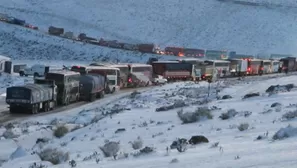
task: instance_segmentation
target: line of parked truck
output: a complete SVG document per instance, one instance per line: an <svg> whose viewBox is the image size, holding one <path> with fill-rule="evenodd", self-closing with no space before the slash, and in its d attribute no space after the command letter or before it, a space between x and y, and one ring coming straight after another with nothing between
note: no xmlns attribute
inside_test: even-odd
<svg viewBox="0 0 297 168"><path fill-rule="evenodd" d="M69 31L65 31L64 28L52 26L48 26L47 34L76 41L87 43L100 46L133 51L138 51L143 53L147 53L161 55L170 55L180 57L189 57L203 59L212 59L216 60L219 59L226 60L229 58L233 58L233 55L238 55L235 51L219 50L214 50L198 48L193 48L174 46L166 46L163 50L157 45L153 43L134 44L125 42L121 42L117 40L109 40L102 38L91 37L84 33L80 33L77 37L73 32ZM0 21L11 24L13 24L24 27L40 31L40 32L43 33L46 31L42 31L41 32L37 26L32 25L28 23L24 20L6 14L0 13ZM278 55L276 54L270 54L273 55Z"/></svg>
<svg viewBox="0 0 297 168"><path fill-rule="evenodd" d="M119 63L115 64L109 63L92 63L88 65L76 65L58 70L55 69L51 70L46 66L44 70L37 75L37 72L30 72L34 77L34 83L21 86L14 86L7 88L6 97L6 101L10 106L10 112L29 112L34 114L39 112L51 110L59 106L66 106L73 102L84 101L93 101L99 98L103 98L105 94L114 94L121 89L128 88L146 87L152 85L162 84L168 82L182 80L189 80L196 81L205 80L214 81L222 77L253 75L259 75L295 71L297 70L296 57L288 57L277 60L265 60L245 58L241 59L219 60L182 59L167 61L159 61L154 58L149 59L147 64L131 63ZM20 70L20 75L24 75L24 71Z"/></svg>
<svg viewBox="0 0 297 168"><path fill-rule="evenodd" d="M92 74L82 75L76 72L63 70L61 71L54 71L46 73L44 77L34 77L34 83L26 84L22 86L14 86L7 88L6 97L6 101L10 106L10 113L19 112L24 113L28 112L34 114L44 111L45 112L53 109L59 106L65 106L71 103L81 101L93 101L98 98L103 98L105 94L109 92L106 76Z"/></svg>

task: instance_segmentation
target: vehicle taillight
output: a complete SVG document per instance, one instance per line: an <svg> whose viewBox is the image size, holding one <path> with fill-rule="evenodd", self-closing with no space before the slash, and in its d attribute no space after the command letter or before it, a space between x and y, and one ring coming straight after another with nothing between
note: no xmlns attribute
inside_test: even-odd
<svg viewBox="0 0 297 168"><path fill-rule="evenodd" d="M262 68L261 66L261 70L264 70L263 66Z"/></svg>
<svg viewBox="0 0 297 168"><path fill-rule="evenodd" d="M202 75L201 78L204 79L205 79L205 75Z"/></svg>
<svg viewBox="0 0 297 168"><path fill-rule="evenodd" d="M251 70L250 66L247 70L249 73Z"/></svg>
<svg viewBox="0 0 297 168"><path fill-rule="evenodd" d="M132 78L128 78L128 82L131 83L132 83Z"/></svg>

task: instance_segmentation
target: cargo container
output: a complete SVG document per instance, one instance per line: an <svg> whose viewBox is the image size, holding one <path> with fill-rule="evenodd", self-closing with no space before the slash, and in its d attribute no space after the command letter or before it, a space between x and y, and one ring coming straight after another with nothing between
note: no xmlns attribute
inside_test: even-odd
<svg viewBox="0 0 297 168"><path fill-rule="evenodd" d="M185 63L177 61L158 61L156 62L152 62L153 72L153 76L158 75L160 75L167 79L168 83L169 81L184 80L193 80L192 72L193 68L193 65L190 63Z"/></svg>
<svg viewBox="0 0 297 168"><path fill-rule="evenodd" d="M48 111L52 109L56 106L57 94L57 86L56 86L54 81L47 80L41 79L35 79L35 84L27 84L23 86L15 86L7 88L6 95L6 103L9 104L10 111L11 113L18 112L29 112L33 114L37 113L41 111Z"/></svg>
<svg viewBox="0 0 297 168"><path fill-rule="evenodd" d="M72 102L79 101L79 81L80 73L64 70L60 71L53 71L46 73L45 78L45 79L49 80L53 80L57 86L58 90L57 95L57 104L60 105L68 105Z"/></svg>
<svg viewBox="0 0 297 168"><path fill-rule="evenodd" d="M138 45L138 49L140 52L149 53L154 53L155 51L155 45L153 44L140 44Z"/></svg>
<svg viewBox="0 0 297 168"><path fill-rule="evenodd" d="M86 74L88 75L84 75L80 76L80 99L82 100L89 101L93 101L97 98L103 98L104 96L105 89L107 84L106 78L104 76L100 75L90 74Z"/></svg>
<svg viewBox="0 0 297 168"><path fill-rule="evenodd" d="M48 30L48 33L53 35L57 35L58 36L64 34L64 28L60 28L52 26L50 26Z"/></svg>

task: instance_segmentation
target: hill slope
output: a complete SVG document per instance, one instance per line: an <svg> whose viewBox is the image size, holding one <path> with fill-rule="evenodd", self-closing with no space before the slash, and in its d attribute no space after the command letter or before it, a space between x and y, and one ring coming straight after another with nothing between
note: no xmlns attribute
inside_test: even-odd
<svg viewBox="0 0 297 168"><path fill-rule="evenodd" d="M281 1L253 0L248 1L265 4L267 6L255 6L246 4L231 3L234 1L202 0L198 1L192 0L164 0L160 1L154 0L140 0L136 1L132 0L123 1L119 0L90 0L86 1L72 0L59 1L57 0L41 0L37 1L33 0L3 0L0 12L7 13L25 19L30 22L40 26L44 29L51 25L60 26L77 33L84 32L93 36L104 37L111 39L117 39L132 42L153 42L162 45L175 45L200 48L219 49L227 49L245 53L266 52L275 52L292 53L296 52L295 41L297 35L296 15L295 0L284 2Z"/></svg>
<svg viewBox="0 0 297 168"><path fill-rule="evenodd" d="M58 113L26 119L22 118L4 126L0 126L0 146L2 150L0 154L1 160L7 160L1 167L10 168L28 167L34 163L45 165L49 168L70 167L68 161L59 165L52 166L48 161L55 163L56 157L60 162L67 158L63 153L69 153L69 161L74 159L77 168L96 168L100 167L109 168L119 167L126 168L191 168L195 167L210 168L289 168L295 168L297 151L295 150L297 134L296 119L290 118L288 114L295 114L297 93L295 89L288 92L281 92L268 96L264 91L272 84L288 84L297 82L297 76L274 78L258 81L257 77L248 77L241 81L229 80L224 83L211 85L210 97L208 97L208 83L204 82L197 84L190 82L178 82L154 88L147 88L135 94L123 93L108 97L78 108ZM180 154L176 149L166 150L176 138L185 138L189 140L193 135L204 135L210 142L193 145L186 145L188 149ZM106 157L100 149L107 141L119 142L119 145L108 145L108 150L111 154L118 153L117 160L110 157ZM231 95L233 98L225 100L216 100L216 88L223 91L219 93L220 97L225 94ZM261 96L242 100L242 96L251 91L259 92ZM198 122L183 124L177 113L193 121L199 118ZM58 126L65 126L69 132L55 131ZM218 117L228 112L230 118L223 120ZM183 102L186 106L182 108L177 108L177 102ZM176 103L175 109L160 111ZM14 152L18 147L22 148L27 152ZM54 137L54 132L60 132L63 137ZM212 110L200 110L196 110L200 107L208 107ZM58 149L57 155L47 149ZM205 114L212 114L213 117L205 117ZM245 90L253 85L254 89ZM275 140L277 136L284 139ZM270 107L277 102L277 106ZM41 157L43 161L38 157L39 152ZM22 154L15 157L16 153ZM238 85L233 86L235 81ZM208 104L206 99L211 100ZM145 147L154 151L152 152Z"/></svg>
<svg viewBox="0 0 297 168"><path fill-rule="evenodd" d="M23 28L18 26L11 25L0 22L0 54L6 55L12 58L17 62L23 62L29 60L36 60L33 62L31 61L31 64L40 61L45 64L44 60L54 60L56 61L67 60L67 62L60 62L65 65L78 62L80 63L94 61L109 61L114 62L118 61L123 62L139 62L144 63L151 57L157 55L147 54L143 54L139 52L126 51L122 50L114 49L92 45L80 43L81 42L73 42L69 40L48 35L32 30ZM166 56L161 59L171 59L176 57ZM55 61L54 64L58 64Z"/></svg>

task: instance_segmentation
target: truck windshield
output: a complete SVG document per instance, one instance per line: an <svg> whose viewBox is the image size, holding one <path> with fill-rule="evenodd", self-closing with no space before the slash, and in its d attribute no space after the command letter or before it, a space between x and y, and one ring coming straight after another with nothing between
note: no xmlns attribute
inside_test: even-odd
<svg viewBox="0 0 297 168"><path fill-rule="evenodd" d="M109 82L109 85L115 85L116 83L116 81L114 80L109 80L108 84Z"/></svg>
<svg viewBox="0 0 297 168"><path fill-rule="evenodd" d="M55 81L56 84L63 84L64 82L64 75L63 74L59 74L49 73L46 75L46 79L48 80L52 80Z"/></svg>

